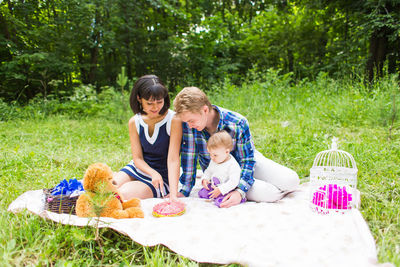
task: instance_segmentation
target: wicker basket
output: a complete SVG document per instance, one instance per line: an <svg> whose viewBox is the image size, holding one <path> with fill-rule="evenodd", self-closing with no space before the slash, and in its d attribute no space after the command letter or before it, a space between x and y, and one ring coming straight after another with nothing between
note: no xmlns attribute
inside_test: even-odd
<svg viewBox="0 0 400 267"><path fill-rule="evenodd" d="M55 213L64 213L69 214L76 215L75 206L76 206L76 202L79 197L79 195L77 196L71 197L64 195L57 195L55 196L51 194L52 189L44 189L45 199L45 209Z"/></svg>

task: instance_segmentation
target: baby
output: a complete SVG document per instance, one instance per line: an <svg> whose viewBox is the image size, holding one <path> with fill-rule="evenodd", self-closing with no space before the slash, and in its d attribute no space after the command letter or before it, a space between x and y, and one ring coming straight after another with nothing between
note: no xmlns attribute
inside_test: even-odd
<svg viewBox="0 0 400 267"><path fill-rule="evenodd" d="M235 189L239 184L241 169L235 158L231 156L230 152L233 146L233 142L231 136L225 131L221 131L212 135L207 142L207 149L210 155L211 160L201 179L203 188L198 192L199 198L214 199L214 204L219 207L226 194ZM244 202L245 198L241 201Z"/></svg>

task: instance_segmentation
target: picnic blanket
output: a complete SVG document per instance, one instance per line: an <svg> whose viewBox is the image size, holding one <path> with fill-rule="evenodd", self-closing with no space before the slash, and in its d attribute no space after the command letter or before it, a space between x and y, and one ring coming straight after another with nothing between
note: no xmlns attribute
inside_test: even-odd
<svg viewBox="0 0 400 267"><path fill-rule="evenodd" d="M309 208L308 191L308 184L304 184L296 191L288 195L280 201L275 203L261 203L249 202L226 209L217 208L213 203L196 197L201 185L197 183L190 197L182 199L186 206L186 213L180 217L158 218L152 216L152 207L164 200L160 199L149 199L141 201L145 215L145 219L124 219L100 218L100 227L108 227L128 236L136 242L144 246L153 246L161 243L177 253L196 261L223 264L236 263L248 266L342 266L378 266L375 243L367 225L358 209L354 209L344 214L322 215L314 212ZM82 218L72 215L55 213L44 210L44 195L42 190L25 192L9 205L8 210L15 213L26 209L35 214L59 223L80 226L95 225L95 219Z"/></svg>

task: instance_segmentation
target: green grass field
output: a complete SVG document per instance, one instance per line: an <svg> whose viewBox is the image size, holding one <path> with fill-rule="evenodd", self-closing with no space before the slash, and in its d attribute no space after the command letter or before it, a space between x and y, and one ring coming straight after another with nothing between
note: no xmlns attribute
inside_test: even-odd
<svg viewBox="0 0 400 267"><path fill-rule="evenodd" d="M105 162L116 171L130 160L130 151L127 122L132 112L121 104L118 95L99 96L93 100L83 100L61 103L57 101L36 101L25 107L10 106L0 101L0 162L1 166L0 173L1 213L0 217L1 261L4 265L75 266L88 265L111 266L136 265L165 266L204 266L176 254L161 246L150 248L143 247L124 236L108 229L100 230L104 251L103 256L95 240L94 228L81 228L56 224L25 212L15 215L6 211L9 204L18 196L28 190L50 188L64 178L81 177L88 165L95 162ZM249 82L238 88L228 81L212 90L210 97L212 102L245 115L249 120L256 147L268 157L297 171L303 182L307 181L314 158L318 152L328 149L334 136L339 138L339 148L352 154L357 162L358 172L358 188L361 192L361 211L369 226L375 239L380 262L390 262L400 267L400 180L400 128L399 119L400 93L397 80L387 78L368 89L362 82L332 80L323 76L318 77L315 82L303 82L293 85L288 77L281 77L271 71L256 82Z"/></svg>

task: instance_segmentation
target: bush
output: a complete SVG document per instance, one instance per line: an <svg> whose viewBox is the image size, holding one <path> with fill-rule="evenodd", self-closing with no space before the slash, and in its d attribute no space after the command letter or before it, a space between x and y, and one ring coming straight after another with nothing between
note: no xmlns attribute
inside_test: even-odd
<svg viewBox="0 0 400 267"><path fill-rule="evenodd" d="M97 93L91 85L83 85L75 88L74 93L70 96L65 96L59 99L52 98L44 99L40 97L36 97L30 101L27 105L23 106L17 103L18 102L7 103L0 99L0 109L1 121L6 121L16 119L43 119L52 115L63 115L69 118L96 117L100 117L108 119L126 120L131 113L127 110L128 96L123 94L123 96L112 87L103 87L100 93Z"/></svg>

